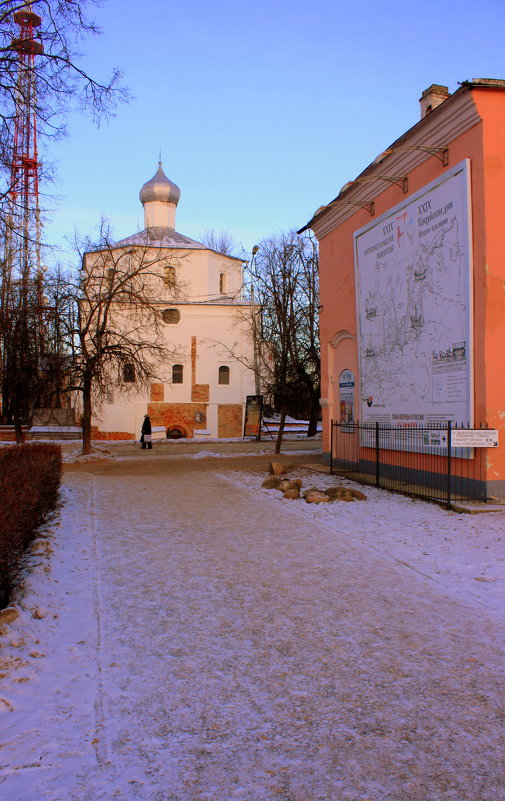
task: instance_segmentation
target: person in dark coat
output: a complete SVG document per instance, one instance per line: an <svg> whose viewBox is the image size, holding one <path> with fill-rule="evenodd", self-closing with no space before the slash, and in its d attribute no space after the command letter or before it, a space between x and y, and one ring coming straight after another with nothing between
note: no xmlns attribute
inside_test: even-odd
<svg viewBox="0 0 505 801"><path fill-rule="evenodd" d="M141 432L141 448L144 449L146 448L151 449L152 447L152 430L151 423L149 415L146 414L142 425Z"/></svg>

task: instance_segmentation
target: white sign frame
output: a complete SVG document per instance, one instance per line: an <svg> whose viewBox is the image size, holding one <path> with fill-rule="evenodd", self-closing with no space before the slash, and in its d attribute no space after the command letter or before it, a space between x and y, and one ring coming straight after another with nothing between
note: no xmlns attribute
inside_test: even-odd
<svg viewBox="0 0 505 801"><path fill-rule="evenodd" d="M453 429L451 432L451 448L495 448L499 446L499 434L497 430L493 429Z"/></svg>
<svg viewBox="0 0 505 801"><path fill-rule="evenodd" d="M357 322L359 350L359 402L360 420L365 423L377 421L397 427L419 428L448 421L473 425L473 282L470 162L466 158L430 183L354 233ZM459 305L465 308L464 319L454 313L464 337L458 341L455 334L451 352L451 334L438 354L424 342L423 360L410 362L406 394L409 387L409 380L414 384L417 373L424 369L431 396L425 395L416 408L413 390L411 399L400 399L397 392L391 392L391 398L381 405L381 398L374 398L367 385L365 360L373 357L373 315L375 310L369 298L374 283L379 284L378 271L384 263L384 273L389 279L390 307L396 311L400 296L392 287L403 280L404 289L408 282L423 281L422 264L418 274L414 260L420 252L431 254L430 247L423 247L432 240L441 240L450 224L447 219L454 219L461 246L458 256ZM434 319L433 331L445 324L444 298L430 288ZM408 232L400 247L400 229L395 230L396 221L408 215L413 219ZM375 370L378 375L393 364L385 352L378 355ZM394 357L401 366L415 349L410 342L403 351L399 348ZM446 253L441 250L438 259L446 274L452 276L444 259ZM405 258L401 250L407 242L412 249L406 251L409 264L401 260ZM415 325L417 311L410 311L411 327ZM383 342L387 340L387 325L383 322ZM394 378L400 385L401 367ZM381 300L388 304L387 291ZM421 308L419 325L423 323ZM451 401L451 392L458 401ZM443 288L450 293L450 285ZM454 247L449 252L453 259Z"/></svg>

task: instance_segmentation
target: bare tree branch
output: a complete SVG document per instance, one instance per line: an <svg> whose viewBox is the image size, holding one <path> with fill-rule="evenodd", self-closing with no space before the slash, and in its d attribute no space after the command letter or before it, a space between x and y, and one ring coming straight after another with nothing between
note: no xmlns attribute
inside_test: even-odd
<svg viewBox="0 0 505 801"><path fill-rule="evenodd" d="M124 395L147 388L153 380L164 380L164 364L180 354L175 346L167 344L162 314L168 300L174 302L179 296L181 288L173 283L166 284L163 268L167 258L165 251L151 247L147 238L145 244L132 246L128 249L116 247L111 240L107 225L102 223L98 242L93 247L88 240L81 252L81 269L77 280L67 282L67 298L72 308L76 310L67 334L67 340L72 350L72 363L68 378L70 386L81 387L83 400L83 453L90 453L92 408L98 408L104 402L112 383ZM173 265L174 257L172 253L169 260Z"/></svg>
<svg viewBox="0 0 505 801"><path fill-rule="evenodd" d="M212 250L222 254L237 257L238 252L243 250L243 248L235 242L231 233L227 230L218 232L213 229L206 229L202 234L200 238L202 243Z"/></svg>

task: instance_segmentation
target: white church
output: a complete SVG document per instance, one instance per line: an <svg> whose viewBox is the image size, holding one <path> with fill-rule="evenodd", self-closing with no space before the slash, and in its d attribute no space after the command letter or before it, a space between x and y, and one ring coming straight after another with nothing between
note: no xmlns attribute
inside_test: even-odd
<svg viewBox="0 0 505 801"><path fill-rule="evenodd" d="M178 287L176 292L162 292L159 299L159 312L164 325L163 336L175 353L173 363L163 365L159 380L151 384L149 392L124 392L120 385L111 386L106 402L93 416L92 439L139 439L144 414L150 414L154 438L225 438L242 436L247 395L255 395L255 377L251 368L253 347L250 331L251 304L243 298L243 260L219 253L176 231L176 211L180 196L180 188L165 175L160 161L157 172L140 190L140 200L144 208L144 230L114 244L114 251L127 254L148 249L153 252L167 288ZM94 260L100 252L91 252L84 257Z"/></svg>

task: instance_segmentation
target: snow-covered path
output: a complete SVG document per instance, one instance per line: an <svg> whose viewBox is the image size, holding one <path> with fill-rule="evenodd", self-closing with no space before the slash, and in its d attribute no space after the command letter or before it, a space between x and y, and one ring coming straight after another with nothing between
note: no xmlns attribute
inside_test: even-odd
<svg viewBox="0 0 505 801"><path fill-rule="evenodd" d="M66 504L52 542L53 554L40 557L40 570L26 586L21 617L13 623L3 652L20 656L0 684L3 697L0 798L7 801L329 801L493 801L505 798L503 759L505 755L505 625L499 610L444 591L443 586L340 531L329 505L308 514L302 502L279 502L279 495L258 491L262 475L247 478L203 466L158 460L121 470L119 465L69 473L65 481ZM346 514L373 515L372 501L346 505ZM413 529L427 505L417 502L409 513ZM47 594L41 620L30 616L40 602L41 586ZM433 519L442 522L446 514L435 508ZM389 500L394 528L396 499ZM22 634L24 644L11 645Z"/></svg>

